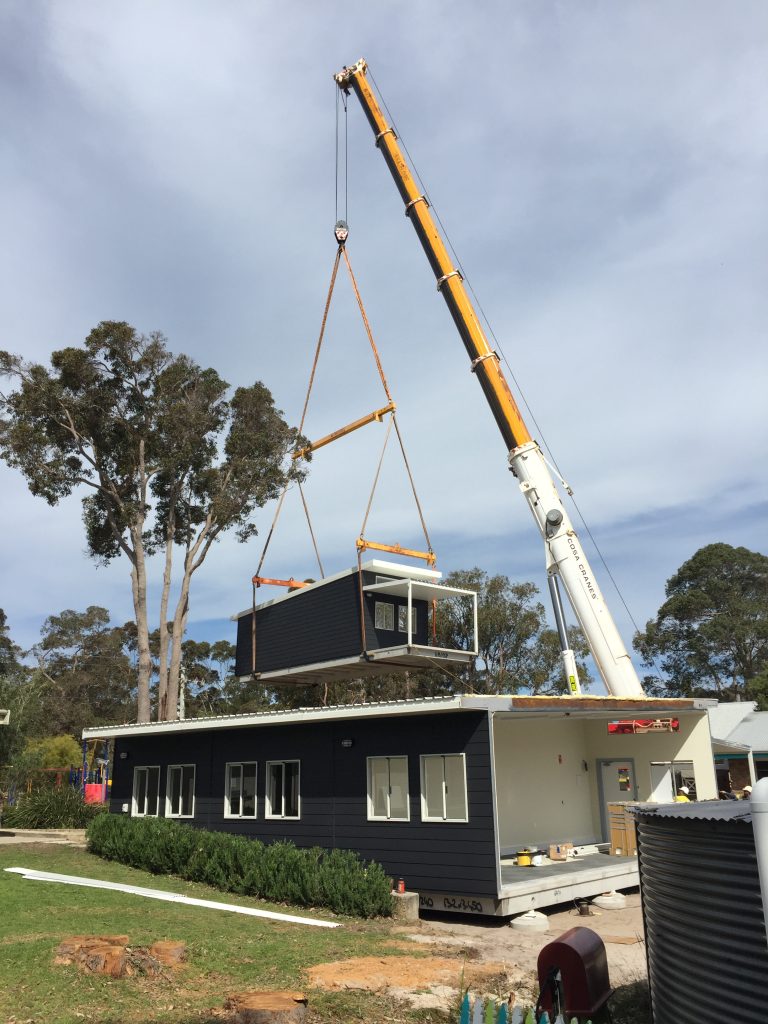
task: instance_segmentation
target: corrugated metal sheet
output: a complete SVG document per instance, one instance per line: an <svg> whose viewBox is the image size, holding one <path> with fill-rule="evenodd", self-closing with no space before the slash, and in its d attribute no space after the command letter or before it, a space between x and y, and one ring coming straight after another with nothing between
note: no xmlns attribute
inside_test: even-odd
<svg viewBox="0 0 768 1024"><path fill-rule="evenodd" d="M711 1020L763 1021L768 1019L768 952L751 820L745 808L723 801L718 817L696 804L654 812L640 810L637 816L639 859L654 1024L697 1024Z"/></svg>
<svg viewBox="0 0 768 1024"><path fill-rule="evenodd" d="M636 815L652 816L656 818L692 819L702 821L730 821L736 819L751 821L751 804L749 800L703 800L689 802L662 804L640 804L629 807L630 812Z"/></svg>

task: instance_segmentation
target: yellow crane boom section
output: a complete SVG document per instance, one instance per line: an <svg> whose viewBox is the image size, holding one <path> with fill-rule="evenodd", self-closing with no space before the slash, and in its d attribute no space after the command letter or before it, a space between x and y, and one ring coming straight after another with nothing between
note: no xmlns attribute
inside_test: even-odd
<svg viewBox="0 0 768 1024"><path fill-rule="evenodd" d="M509 451L533 440L530 434L502 371L498 356L490 346L465 287L460 273L454 265L429 209L428 201L421 193L400 148L393 128L387 123L368 81L366 62L361 59L353 67L343 69L334 78L342 90L354 89L375 135L376 146L381 149L405 205L405 212L414 226L435 274L438 289L443 295L470 357L472 371L476 373Z"/></svg>

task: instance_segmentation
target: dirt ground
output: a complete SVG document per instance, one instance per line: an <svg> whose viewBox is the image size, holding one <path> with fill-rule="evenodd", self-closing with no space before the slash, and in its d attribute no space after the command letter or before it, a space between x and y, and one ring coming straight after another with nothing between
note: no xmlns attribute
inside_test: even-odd
<svg viewBox="0 0 768 1024"><path fill-rule="evenodd" d="M522 1003L537 997L536 964L541 948L574 926L587 927L598 933L605 943L612 986L616 987L638 981L646 976L645 950L639 893L627 894L627 907L620 910L605 910L594 907L590 917L581 917L570 907L553 908L549 916L549 931L544 933L523 932L512 928L508 921L489 919L478 920L451 916L422 918L418 923L398 929L404 938L434 950L434 955L425 957L360 958L318 965L308 972L308 985L329 990L352 989L383 991L414 1006L444 1008L453 1004L458 990L468 986L475 994L507 997L511 993Z"/></svg>

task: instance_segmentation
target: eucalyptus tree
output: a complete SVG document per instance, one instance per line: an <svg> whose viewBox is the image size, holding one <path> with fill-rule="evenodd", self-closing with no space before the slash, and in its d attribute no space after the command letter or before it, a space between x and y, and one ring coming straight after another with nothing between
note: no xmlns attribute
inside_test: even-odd
<svg viewBox="0 0 768 1024"><path fill-rule="evenodd" d="M136 628L139 722L149 721L152 666L149 637L147 559L157 552L164 558L160 599L159 717L175 718L182 641L189 611L191 581L214 543L229 529L243 542L256 532L252 514L279 493L287 483L304 475L302 464L289 458L297 440L296 431L287 425L262 382L231 390L214 369L203 369L186 355L172 355L159 331L144 336L125 322L103 321L89 333L83 345L54 351L48 367L0 351L0 375L10 380L14 389L0 395L0 457L22 472L32 493L54 505L75 491L81 494L88 553L102 564L124 555L129 564ZM174 574L174 550L184 549L173 614L169 612Z"/></svg>
<svg viewBox="0 0 768 1024"><path fill-rule="evenodd" d="M479 661L454 680L454 690L466 688L473 692L502 694L526 691L536 694L565 692L566 686L557 632L548 627L543 606L537 599L538 589L533 582L513 582L504 574L490 575L481 568L452 571L445 579L446 585L477 592ZM471 647L473 623L469 603L461 598L440 603L438 610L437 629L439 642L442 646L465 648ZM585 660L590 650L579 627L569 627L569 641L577 657L577 664L582 685L588 688L591 679Z"/></svg>
<svg viewBox="0 0 768 1024"><path fill-rule="evenodd" d="M658 662L662 671L661 684L669 695L713 695L722 698L756 697L765 703L768 686L768 557L761 553L723 543L714 543L700 548L667 581L665 591L666 598L656 615L634 639L634 645L649 668ZM651 678L651 685L660 681Z"/></svg>

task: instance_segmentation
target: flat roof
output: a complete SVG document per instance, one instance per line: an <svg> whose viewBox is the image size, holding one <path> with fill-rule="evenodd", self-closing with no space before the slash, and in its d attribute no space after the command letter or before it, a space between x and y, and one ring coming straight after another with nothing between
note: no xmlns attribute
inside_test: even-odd
<svg viewBox="0 0 768 1024"><path fill-rule="evenodd" d="M436 584L442 577L442 573L436 570L420 566L392 562L376 559L369 559L359 567L364 571L405 579L409 579ZM259 603L256 607L263 608L286 601L340 579L358 573L358 566L353 567L323 578L296 589ZM250 607L231 616L232 622L252 612L254 608Z"/></svg>
<svg viewBox="0 0 768 1024"><path fill-rule="evenodd" d="M573 717L610 719L617 717L663 717L670 713L703 712L713 702L699 699L657 698L632 698L604 696L480 696L471 694L417 699L280 710L241 714L216 716L167 722L132 723L83 729L83 739L188 732L318 722L325 720L344 720L451 712L482 711L507 717Z"/></svg>

